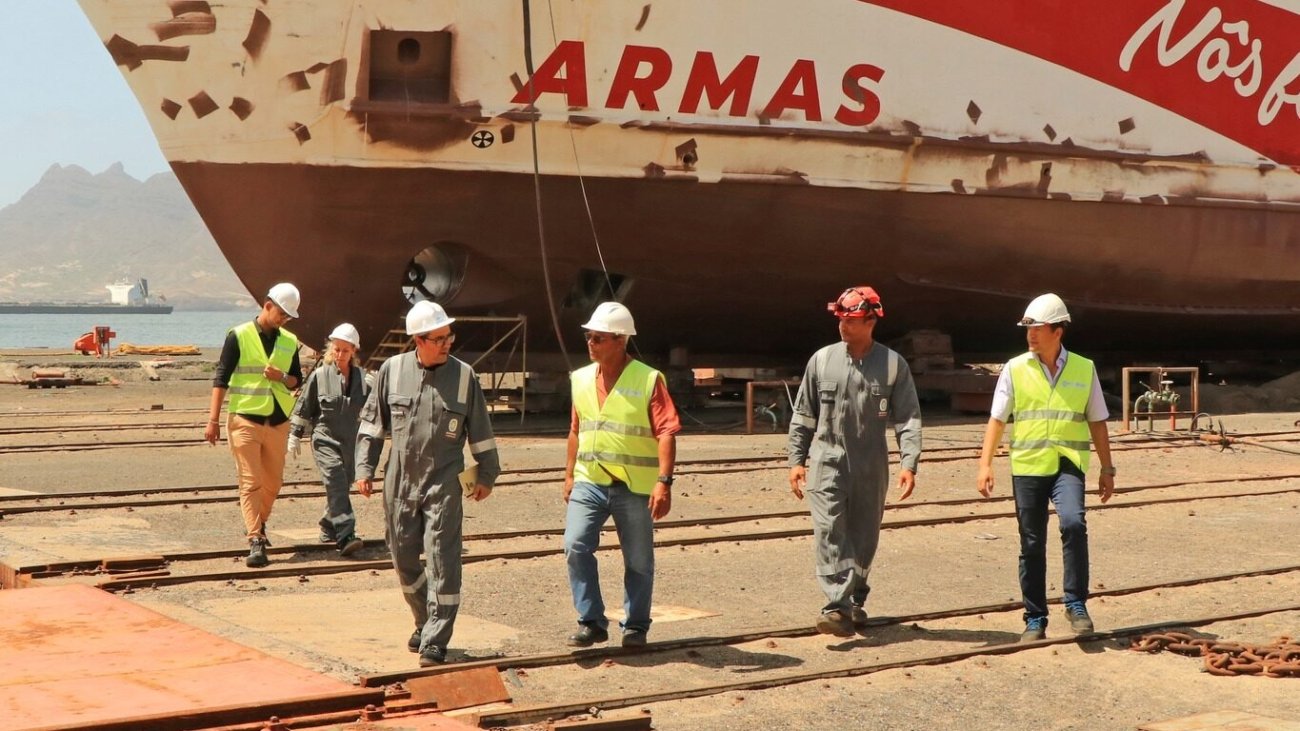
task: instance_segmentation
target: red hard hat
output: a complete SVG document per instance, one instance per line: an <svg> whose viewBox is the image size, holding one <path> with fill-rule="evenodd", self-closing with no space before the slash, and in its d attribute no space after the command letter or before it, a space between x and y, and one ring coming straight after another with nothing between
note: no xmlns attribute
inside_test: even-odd
<svg viewBox="0 0 1300 731"><path fill-rule="evenodd" d="M834 302L828 303L827 307L828 311L841 318L854 317L866 317L868 313L873 312L876 317L884 318L883 308L879 295L871 286L858 286L846 289Z"/></svg>

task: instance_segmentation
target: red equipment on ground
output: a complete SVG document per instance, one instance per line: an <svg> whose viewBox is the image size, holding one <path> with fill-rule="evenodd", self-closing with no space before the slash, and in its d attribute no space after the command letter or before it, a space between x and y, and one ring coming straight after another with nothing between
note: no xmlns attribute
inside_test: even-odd
<svg viewBox="0 0 1300 731"><path fill-rule="evenodd" d="M82 335L73 344L73 349L84 355L93 354L97 357L111 357L110 344L111 339L116 337L116 332L112 330L110 326L95 326L93 330Z"/></svg>

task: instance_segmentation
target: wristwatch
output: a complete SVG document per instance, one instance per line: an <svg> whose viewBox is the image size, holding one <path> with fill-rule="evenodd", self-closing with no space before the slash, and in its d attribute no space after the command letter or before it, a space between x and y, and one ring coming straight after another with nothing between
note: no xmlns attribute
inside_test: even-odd
<svg viewBox="0 0 1300 731"><path fill-rule="evenodd" d="M1109 467L1102 467L1100 470L1100 474L1107 476L1116 476L1117 472L1117 468L1113 466Z"/></svg>
<svg viewBox="0 0 1300 731"><path fill-rule="evenodd" d="M657 478L657 482L665 485L671 487L675 479L670 475L659 475Z"/></svg>

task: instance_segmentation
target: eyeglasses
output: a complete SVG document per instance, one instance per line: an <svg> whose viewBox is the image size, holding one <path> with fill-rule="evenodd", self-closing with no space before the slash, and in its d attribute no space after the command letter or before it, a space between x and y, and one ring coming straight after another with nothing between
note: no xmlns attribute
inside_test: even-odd
<svg viewBox="0 0 1300 731"><path fill-rule="evenodd" d="M455 333L448 333L448 334L431 338L426 336L415 336L419 339L436 347L441 347L452 344L455 340L456 336Z"/></svg>
<svg viewBox="0 0 1300 731"><path fill-rule="evenodd" d="M608 340L615 340L623 336L613 334L599 333L588 331L585 334L586 341L592 344L598 345Z"/></svg>

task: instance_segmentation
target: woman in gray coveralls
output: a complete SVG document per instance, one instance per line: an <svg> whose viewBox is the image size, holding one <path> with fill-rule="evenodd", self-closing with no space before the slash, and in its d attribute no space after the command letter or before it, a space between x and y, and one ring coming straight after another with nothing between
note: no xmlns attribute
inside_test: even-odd
<svg viewBox="0 0 1300 731"><path fill-rule="evenodd" d="M355 477L355 448L360 412L370 391L358 361L359 333L350 323L342 323L330 334L323 363L312 372L303 386L292 416L287 450L296 456L300 450L302 436L310 428L312 452L326 488L327 498L326 510L320 521L322 543L335 543L341 556L350 556L364 545L355 532L356 519L350 500L350 490Z"/></svg>

